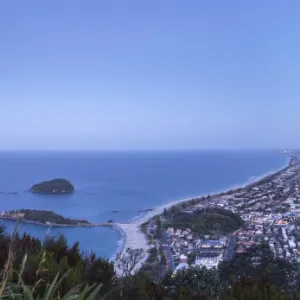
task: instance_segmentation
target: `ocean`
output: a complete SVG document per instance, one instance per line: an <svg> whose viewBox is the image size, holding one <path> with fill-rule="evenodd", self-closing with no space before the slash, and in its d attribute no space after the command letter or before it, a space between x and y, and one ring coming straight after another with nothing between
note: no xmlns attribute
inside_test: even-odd
<svg viewBox="0 0 300 300"><path fill-rule="evenodd" d="M287 164L288 158L275 151L182 151L120 152L0 152L0 211L25 208L32 209L51 210L64 216L74 218L86 219L92 222L98 222L110 220L124 223L133 221L144 214L139 211L159 206L172 201L221 191L247 183L251 180L281 168ZM70 244L79 241L82 250L93 251L98 255L110 259L122 244L122 235L118 230L110 228L62 228L51 228L49 235L65 234ZM76 190L74 194L62 195L55 195L33 194L28 191L33 184L54 178L66 178L74 184ZM19 233L27 232L41 239L45 238L48 227L29 224L20 224ZM9 233L13 231L14 221L3 221ZM18 192L15 196L8 192Z"/></svg>

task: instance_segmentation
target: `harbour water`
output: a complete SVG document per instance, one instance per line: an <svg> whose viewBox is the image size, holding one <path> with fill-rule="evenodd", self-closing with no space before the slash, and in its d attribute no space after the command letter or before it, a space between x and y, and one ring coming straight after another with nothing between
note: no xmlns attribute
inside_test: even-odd
<svg viewBox="0 0 300 300"><path fill-rule="evenodd" d="M191 197L221 191L242 184L248 183L252 179L283 167L288 161L287 157L275 151L164 151L160 152L0 152L0 199L1 211L21 208L50 210L72 218L86 219L92 222L98 222L110 220L123 223L131 222L142 215L141 211L159 206L174 200ZM111 228L62 228L51 228L49 235L55 235L61 233L66 236L70 244L79 240L82 250L93 251L98 255L109 259L121 245L121 234L118 230ZM28 191L32 184L54 178L65 178L71 181L76 189L76 193L65 195L51 195L33 194ZM29 224L20 224L19 229L20 233L25 231L43 240L47 231L46 227ZM4 221L8 232L12 232L14 225L14 221ZM16 196L9 193L17 192Z"/></svg>

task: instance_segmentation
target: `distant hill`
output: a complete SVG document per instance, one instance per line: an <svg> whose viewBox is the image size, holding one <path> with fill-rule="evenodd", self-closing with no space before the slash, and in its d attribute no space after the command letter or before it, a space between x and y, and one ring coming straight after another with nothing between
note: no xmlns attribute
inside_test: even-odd
<svg viewBox="0 0 300 300"><path fill-rule="evenodd" d="M236 230L242 227L244 222L239 215L235 214L231 211L220 208L213 208L211 209L207 209L204 211L196 211L192 214L181 212L176 213L171 219L166 222L165 226L169 227L180 228L190 228L194 233L203 234L211 234L220 233L227 234Z"/></svg>
<svg viewBox="0 0 300 300"><path fill-rule="evenodd" d="M31 192L40 193L55 194L70 193L75 191L74 187L68 180L64 179L55 179L48 181L44 181L40 183L36 184L33 185L30 190Z"/></svg>

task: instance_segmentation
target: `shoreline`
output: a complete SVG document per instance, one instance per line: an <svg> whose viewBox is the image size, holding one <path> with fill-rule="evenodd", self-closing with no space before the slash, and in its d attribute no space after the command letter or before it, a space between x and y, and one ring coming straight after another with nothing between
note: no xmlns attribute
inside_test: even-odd
<svg viewBox="0 0 300 300"><path fill-rule="evenodd" d="M241 183L239 184L235 184L222 190L194 196L189 196L189 197L171 201L153 208L153 210L147 212L143 215L137 218L131 222L129 222L130 224L135 223L141 223L141 225L159 214L163 213L164 208L168 209L174 205L190 201L191 200L196 199L210 195L211 197L220 196L221 194L225 194L231 191L235 191L242 188L242 189L256 184L263 180L267 179L268 177L273 176L283 171L289 167L292 156L288 156L286 161L280 168L273 170L268 171L261 175L250 177L255 179L248 182Z"/></svg>
<svg viewBox="0 0 300 300"><path fill-rule="evenodd" d="M240 189L244 189L252 186L257 184L262 181L279 174L284 171L289 167L293 157L289 155L284 165L278 169L269 171L262 175L255 176L253 180L248 183L238 184L231 188L228 188L222 191L206 194L196 196L172 201L154 208L152 211L148 211L144 216L142 216L133 222L128 224L134 229L134 237L131 231L125 228L121 228L120 225L116 225L123 231L125 235L125 239L122 245L121 250L118 251L112 256L115 257L118 255L122 256L127 248L134 248L131 246L137 243L143 246L135 248L143 248L145 251L145 255L143 259L136 265L132 272L134 273L138 271L141 267L148 257L148 251L151 247L148 243L146 236L141 230L141 225L149 221L153 218L163 213L164 209L168 209L176 205L186 202L188 202L194 199L199 199L208 195L212 197L218 197L222 194L226 195L230 191L234 192ZM118 276L121 273L116 264L118 262L112 258L111 260L114 264L115 270Z"/></svg>
<svg viewBox="0 0 300 300"><path fill-rule="evenodd" d="M143 248L145 251L145 256L134 269L133 273L139 270L148 257L148 251L152 246L148 244L148 240L146 239L146 235L142 232L140 227L143 223L147 222L156 216L162 214L164 209L168 209L173 206L189 201L193 199L198 199L209 194L201 194L203 195L174 200L153 208L153 210L136 217L136 219L125 224L116 223L103 225L104 226L109 226L120 233L120 239L117 243L121 240L120 246L118 245L118 248L109 260L110 262L114 263L116 272L118 274L119 270L117 270L115 260L117 255L122 255L127 248ZM287 155L287 159L281 167L275 170L271 170L263 174L251 178L247 181L243 183L234 185L218 192L214 192L210 194L211 198L219 195L228 193L230 190L234 191L245 187L254 185L267 178L283 171L289 167L292 157ZM95 224L88 225L88 224L65 225L61 224L47 224L38 222L19 219L19 222L32 224L34 225L48 227L94 227ZM17 219L0 218L1 219L15 221ZM51 195L51 193L45 193Z"/></svg>
<svg viewBox="0 0 300 300"><path fill-rule="evenodd" d="M175 205L182 203L187 202L194 199L198 199L202 197L207 197L205 196L210 195L212 197L220 196L221 194L225 194L229 192L230 191L235 191L242 188L246 188L256 184L263 180L282 172L288 168L290 164L291 158L289 158L285 164L285 165L278 169L273 171L269 171L263 175L259 175L252 181L251 182L238 185L235 185L232 187L222 191L199 195L197 196L185 198L177 200L174 200L165 204L159 206L148 212L143 216L131 223L129 224L137 223L141 225L147 222L152 218L160 214L162 214L164 209L166 208L166 209L170 208Z"/></svg>
<svg viewBox="0 0 300 300"><path fill-rule="evenodd" d="M114 268L117 276L122 276L122 270L117 266L118 260L115 259L118 255L123 256L127 248L137 249L141 248L144 250L144 254L143 258L139 261L132 271L133 274L140 269L145 261L147 260L148 256L148 250L152 247L148 243L146 236L142 232L140 226L142 224L136 223L130 223L126 224L116 224L119 230L124 233L124 240L122 241L122 245L120 250L116 252L113 256L109 261L114 264Z"/></svg>

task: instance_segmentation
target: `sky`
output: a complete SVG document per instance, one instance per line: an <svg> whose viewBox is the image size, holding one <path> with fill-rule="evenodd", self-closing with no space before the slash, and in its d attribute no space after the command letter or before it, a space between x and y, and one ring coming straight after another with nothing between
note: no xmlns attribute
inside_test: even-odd
<svg viewBox="0 0 300 300"><path fill-rule="evenodd" d="M65 149L108 150L137 149L257 149L300 148L300 1L259 0L245 1L238 0L218 1L191 0L187 1L169 0L134 1L96 0L81 1L75 0L59 0L43 1L37 0L19 1L0 1L0 149Z"/></svg>

